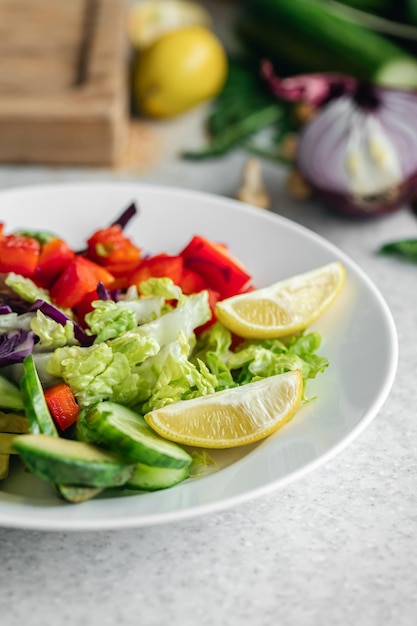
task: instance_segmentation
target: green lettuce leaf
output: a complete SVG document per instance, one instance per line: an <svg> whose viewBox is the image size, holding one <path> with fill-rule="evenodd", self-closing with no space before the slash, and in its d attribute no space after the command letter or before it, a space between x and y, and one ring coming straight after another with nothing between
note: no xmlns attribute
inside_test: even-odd
<svg viewBox="0 0 417 626"><path fill-rule="evenodd" d="M278 339L254 340L248 340L239 345L235 353L231 354L227 361L227 365L234 373L234 377L240 385L259 378L263 378L295 369L300 369L305 383L309 378L313 378L320 372L324 371L328 364L327 359L316 354L315 351L320 347L321 337L319 333L315 332L292 337L286 343Z"/></svg>
<svg viewBox="0 0 417 626"><path fill-rule="evenodd" d="M118 337L124 333L134 328L137 324L135 312L129 308L122 308L118 303L111 300L97 300L92 303L93 310L85 316L85 320L89 328L88 333L96 336L94 343L100 343L112 338Z"/></svg>
<svg viewBox="0 0 417 626"><path fill-rule="evenodd" d="M132 371L126 355L120 352L114 352L106 342L89 347L69 346L56 349L47 364L47 371L50 375L62 378L71 388L81 407L89 405L105 399L111 399L122 404L132 405L136 400L138 381L138 375Z"/></svg>
<svg viewBox="0 0 417 626"><path fill-rule="evenodd" d="M139 326L132 331L143 336L151 337L162 347L177 340L182 331L187 337L193 334L195 329L210 319L211 315L208 299L208 293L203 291L189 296L184 296L175 308L162 315L157 319Z"/></svg>
<svg viewBox="0 0 417 626"><path fill-rule="evenodd" d="M51 301L48 291L39 287L30 279L11 272L5 277L5 284L16 293L24 300L33 304L38 299L40 299L50 303Z"/></svg>
<svg viewBox="0 0 417 626"><path fill-rule="evenodd" d="M212 393L216 390L217 382L216 378L200 360L194 365L189 359L190 345L184 333L180 332L178 340L164 347L156 356L146 360L143 364L136 369L139 376L143 397L147 395L146 402L142 403L141 412L145 413L171 403Z"/></svg>
<svg viewBox="0 0 417 626"><path fill-rule="evenodd" d="M192 355L191 359L194 363L198 359L204 362L212 374L216 376L217 380L217 384L216 391L237 386L237 384L234 380L231 371L226 362L231 354L230 348L232 343L232 336L229 330L221 324L217 322L200 335Z"/></svg>
<svg viewBox="0 0 417 626"><path fill-rule="evenodd" d="M131 331L129 331L122 336L109 341L108 344L114 352L118 352L125 355L129 363L131 368L134 368L147 359L159 353L160 347L156 340L153 337L139 334Z"/></svg>
<svg viewBox="0 0 417 626"><path fill-rule="evenodd" d="M39 339L39 341L36 345L36 350L47 350L51 351L59 347L62 347L66 345L73 345L78 343L74 335L74 324L68 320L65 325L55 322L52 318L45 316L39 309L31 320L30 325L31 329Z"/></svg>
<svg viewBox="0 0 417 626"><path fill-rule="evenodd" d="M35 315L34 313L26 313L20 314L12 312L0 316L0 334L5 333L10 330L17 329L26 330L30 330L31 321Z"/></svg>
<svg viewBox="0 0 417 626"><path fill-rule="evenodd" d="M160 314L163 303L163 299L159 297L152 297L132 298L130 293L130 298L115 302L111 300L104 301L98 300L92 303L93 310L86 315L85 319L89 329L86 331L96 336L95 343L99 343L115 337L119 337L124 333L134 328L139 324L156 319Z"/></svg>
<svg viewBox="0 0 417 626"><path fill-rule="evenodd" d="M183 294L181 288L173 283L171 278L149 278L149 279L140 283L139 288L142 295L147 296L160 296L166 300L180 300Z"/></svg>

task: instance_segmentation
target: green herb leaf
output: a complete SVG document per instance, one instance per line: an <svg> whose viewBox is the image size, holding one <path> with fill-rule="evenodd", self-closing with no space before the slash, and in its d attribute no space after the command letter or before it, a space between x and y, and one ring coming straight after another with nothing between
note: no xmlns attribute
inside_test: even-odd
<svg viewBox="0 0 417 626"><path fill-rule="evenodd" d="M209 140L206 147L199 151L186 151L182 153L182 157L189 160L199 160L221 156L227 153L231 149L241 146L252 152L252 144L247 144L248 140L266 129L271 129L273 148L277 147L276 137L292 129L294 124L288 103L279 102L270 92L259 76L259 67L252 60L231 58L229 62L229 71L226 83L222 91L214 102L206 123ZM274 158L279 158L279 151L270 149L268 153L274 154ZM257 149L254 145L253 150Z"/></svg>
<svg viewBox="0 0 417 626"><path fill-rule="evenodd" d="M392 242L385 244L380 248L378 252L382 254L386 254L393 255L408 259L417 262L417 239L405 239Z"/></svg>

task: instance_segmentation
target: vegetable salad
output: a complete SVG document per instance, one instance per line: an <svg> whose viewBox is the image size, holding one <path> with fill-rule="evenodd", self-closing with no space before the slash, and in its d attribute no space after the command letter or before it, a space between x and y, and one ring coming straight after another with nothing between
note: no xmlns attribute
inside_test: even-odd
<svg viewBox="0 0 417 626"><path fill-rule="evenodd" d="M81 502L112 486L144 491L169 487L192 476L194 463L209 459L202 450L185 451L177 444L163 440L145 423L144 414L172 403L202 396L296 369L301 371L304 382L326 369L328 360L317 354L321 339L316 331L282 339L244 340L235 336L215 318L215 302L255 288L250 273L224 245L195 234L175 256L159 251L149 257L125 232L124 227L137 213L133 203L114 223L89 234L83 251L76 251L59 235L42 231L20 231L8 233L5 224L0 229L0 477L7 477L9 455L18 452L22 462L41 478L51 482L59 496L71 502Z"/></svg>

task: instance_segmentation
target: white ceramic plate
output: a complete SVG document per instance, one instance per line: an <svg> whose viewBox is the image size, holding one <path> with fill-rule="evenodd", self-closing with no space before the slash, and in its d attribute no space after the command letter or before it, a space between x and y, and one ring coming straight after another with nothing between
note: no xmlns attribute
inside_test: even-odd
<svg viewBox="0 0 417 626"><path fill-rule="evenodd" d="M329 358L330 367L307 386L309 395L318 395L318 399L302 407L291 422L275 434L257 445L212 454L218 462L218 470L204 478L190 480L171 489L155 493L115 495L111 493L79 505L70 505L57 499L47 484L24 472L17 461L9 478L0 484L0 526L50 530L112 529L147 525L175 520L222 509L275 489L321 465L351 442L375 416L389 393L397 366L397 337L392 317L380 293L356 264L330 243L305 228L279 216L229 200L207 194L135 184L115 184L111 183L30 187L0 193L0 218L9 230L19 227L48 229L60 234L76 247L83 247L86 237L99 227L109 224L134 200L140 209L140 215L129 224L126 232L147 252L178 252L194 234L202 234L212 239L227 243L234 254L244 262L259 287L339 259L347 268L347 281L342 294L314 326L323 336L320 353Z"/></svg>

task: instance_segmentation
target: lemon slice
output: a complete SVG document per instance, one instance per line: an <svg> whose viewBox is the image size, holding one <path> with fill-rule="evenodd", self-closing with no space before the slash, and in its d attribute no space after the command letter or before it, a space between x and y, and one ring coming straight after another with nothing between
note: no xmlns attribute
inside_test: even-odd
<svg viewBox="0 0 417 626"><path fill-rule="evenodd" d="M147 47L162 35L170 31L184 26L197 25L211 27L211 17L207 10L198 3L192 0L139 0L131 5L128 14L128 34L131 44L137 49L142 49Z"/></svg>
<svg viewBox="0 0 417 626"><path fill-rule="evenodd" d="M249 383L243 386L221 391L193 399L177 402L145 414L145 421L159 434L167 439L181 444L209 448L228 448L241 446L261 440L277 430L292 418L301 401L303 385L302 377L299 369Z"/></svg>
<svg viewBox="0 0 417 626"><path fill-rule="evenodd" d="M298 332L306 328L318 318L330 305L342 289L345 279L345 269L340 262L334 262L314 270L276 283L268 287L228 298L217 303L215 311L217 319L238 336L245 338L270 338L281 337Z"/></svg>

